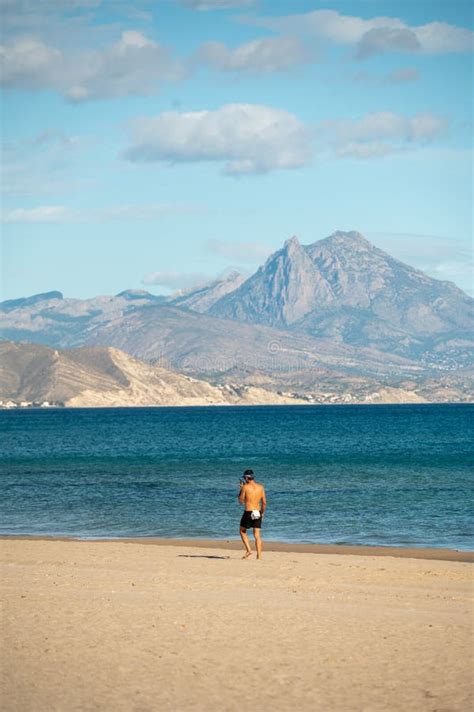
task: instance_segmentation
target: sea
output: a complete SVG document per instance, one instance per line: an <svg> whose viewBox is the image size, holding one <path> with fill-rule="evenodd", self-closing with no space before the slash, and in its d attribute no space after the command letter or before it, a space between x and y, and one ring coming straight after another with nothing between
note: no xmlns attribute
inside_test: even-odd
<svg viewBox="0 0 474 712"><path fill-rule="evenodd" d="M473 404L419 404L415 405L369 405L70 409L66 408L0 410L0 534L79 537L85 539L147 537L238 539L241 508L237 500L239 479L244 469L253 468L257 480L265 485L268 505L262 532L267 541L474 549L472 484L474 455Z"/></svg>

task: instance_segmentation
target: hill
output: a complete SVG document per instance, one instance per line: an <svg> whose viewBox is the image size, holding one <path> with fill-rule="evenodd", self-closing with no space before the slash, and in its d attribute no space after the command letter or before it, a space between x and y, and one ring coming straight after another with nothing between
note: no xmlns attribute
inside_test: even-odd
<svg viewBox="0 0 474 712"><path fill-rule="evenodd" d="M83 348L58 351L37 344L4 342L0 346L0 400L17 402L52 402L74 407L116 406L189 405L240 405L260 403L280 403L297 402L294 398L286 398L261 388L224 386L219 388L199 380L141 362L114 348Z"/></svg>

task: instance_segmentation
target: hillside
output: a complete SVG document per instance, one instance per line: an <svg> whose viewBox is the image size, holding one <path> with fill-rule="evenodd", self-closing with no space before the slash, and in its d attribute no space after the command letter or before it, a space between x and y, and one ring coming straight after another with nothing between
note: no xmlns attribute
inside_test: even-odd
<svg viewBox="0 0 474 712"><path fill-rule="evenodd" d="M251 387L233 388L227 385L219 388L199 380L141 362L115 348L83 348L59 351L44 346L26 343L1 342L0 347L0 400L18 402L53 402L72 407L119 406L184 405L243 405L272 403L279 404L299 402L293 398L286 398L260 388Z"/></svg>
<svg viewBox="0 0 474 712"><path fill-rule="evenodd" d="M145 292L137 293L128 291L112 297L102 296L85 300L63 298L60 293L37 295L33 299L17 300L14 306L0 304L1 338L11 341L27 341L55 348L73 348L86 345L116 347L140 359L157 363L174 370L206 378L233 379L252 372L283 373L303 370L316 376L321 369L334 372L335 377L356 373L376 377L388 375L395 372L411 374L422 370L418 364L399 356L390 357L374 349L356 348L324 338L315 339L309 335L276 328L227 320L168 303Z"/></svg>

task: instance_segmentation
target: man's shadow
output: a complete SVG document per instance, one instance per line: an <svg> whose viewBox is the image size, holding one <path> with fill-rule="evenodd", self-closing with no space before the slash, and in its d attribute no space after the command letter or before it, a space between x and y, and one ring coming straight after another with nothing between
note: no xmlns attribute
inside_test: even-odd
<svg viewBox="0 0 474 712"><path fill-rule="evenodd" d="M179 558L197 558L218 559L229 559L232 557L228 556L207 555L178 555Z"/></svg>

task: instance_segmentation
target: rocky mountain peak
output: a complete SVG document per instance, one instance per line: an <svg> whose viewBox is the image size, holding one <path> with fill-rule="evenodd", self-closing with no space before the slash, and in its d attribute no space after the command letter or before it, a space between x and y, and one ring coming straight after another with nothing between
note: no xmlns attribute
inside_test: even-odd
<svg viewBox="0 0 474 712"><path fill-rule="evenodd" d="M300 330L315 336L323 336L350 344L374 345L382 350L392 350L397 353L416 353L416 349L427 348L444 334L454 335L460 341L465 340L471 324L472 300L455 287L431 278L418 270L404 264L370 243L362 234L356 231L337 231L328 237L308 245L301 245L295 236L287 240L282 248L269 257L264 265L238 289L214 303L211 313L219 317Z"/></svg>
<svg viewBox="0 0 474 712"><path fill-rule="evenodd" d="M298 321L314 309L319 299L326 300L331 298L330 289L324 279L320 279L312 260L305 247L301 245L297 237L293 236L286 241L281 249L271 255L260 269L238 288L217 301L209 313L234 319L278 326L285 326Z"/></svg>
<svg viewBox="0 0 474 712"><path fill-rule="evenodd" d="M312 244L322 247L327 247L331 249L341 248L351 250L368 250L375 249L373 245L360 233L356 231L336 231L327 237Z"/></svg>
<svg viewBox="0 0 474 712"><path fill-rule="evenodd" d="M288 252L297 251L301 248L300 242L296 236L291 236L293 237L288 238L284 243L283 249Z"/></svg>
<svg viewBox="0 0 474 712"><path fill-rule="evenodd" d="M294 260L300 258L305 259L305 248L300 243L296 236L292 236L286 240L281 248L274 253L270 254L263 266L259 268L260 271L267 269L267 266L275 263L275 260Z"/></svg>

